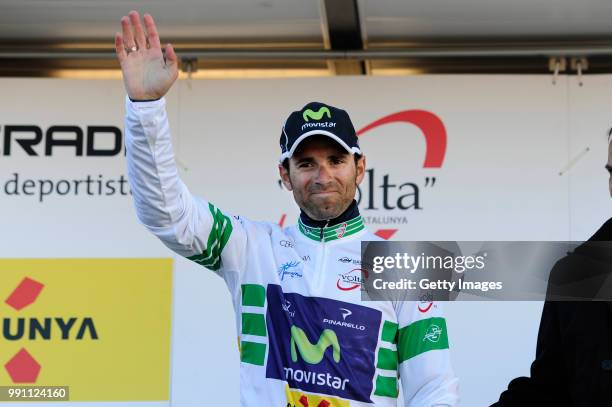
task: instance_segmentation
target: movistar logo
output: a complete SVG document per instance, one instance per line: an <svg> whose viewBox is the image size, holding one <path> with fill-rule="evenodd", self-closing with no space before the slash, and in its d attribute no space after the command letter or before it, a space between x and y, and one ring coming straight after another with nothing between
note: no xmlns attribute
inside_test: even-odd
<svg viewBox="0 0 612 407"><path fill-rule="evenodd" d="M304 331L300 328L295 326L291 326L291 340L290 344L291 350L291 358L294 363L298 361L298 351L305 363L312 364L317 364L321 362L324 356L326 349L331 346L333 350L333 358L336 363L339 363L341 358L341 352L338 339L334 331L330 329L323 330L316 344L310 343Z"/></svg>
<svg viewBox="0 0 612 407"><path fill-rule="evenodd" d="M314 110L308 109L303 112L303 119L307 122L311 119L315 120L317 121L322 119L325 114L326 114L328 119L331 119L331 113L328 107L322 107L316 112L312 111Z"/></svg>

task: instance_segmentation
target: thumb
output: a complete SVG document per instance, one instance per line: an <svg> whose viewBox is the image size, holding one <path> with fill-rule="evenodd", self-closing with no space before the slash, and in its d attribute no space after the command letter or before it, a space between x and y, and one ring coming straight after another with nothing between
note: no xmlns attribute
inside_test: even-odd
<svg viewBox="0 0 612 407"><path fill-rule="evenodd" d="M166 65L171 66L177 66L178 64L178 58L174 50L172 45L168 42L165 49L165 53Z"/></svg>

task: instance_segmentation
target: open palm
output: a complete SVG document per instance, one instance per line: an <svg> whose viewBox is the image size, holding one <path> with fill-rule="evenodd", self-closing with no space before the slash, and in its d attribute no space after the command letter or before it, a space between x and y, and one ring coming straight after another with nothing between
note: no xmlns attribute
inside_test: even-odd
<svg viewBox="0 0 612 407"><path fill-rule="evenodd" d="M160 98L165 95L178 76L178 60L173 48L169 43L166 47L165 56L162 52L158 33L152 16L145 14L144 21L146 33L142 26L138 12L132 11L126 16L121 19L122 33L115 34L115 41L116 53L122 69L124 83L128 96L134 100L148 100Z"/></svg>

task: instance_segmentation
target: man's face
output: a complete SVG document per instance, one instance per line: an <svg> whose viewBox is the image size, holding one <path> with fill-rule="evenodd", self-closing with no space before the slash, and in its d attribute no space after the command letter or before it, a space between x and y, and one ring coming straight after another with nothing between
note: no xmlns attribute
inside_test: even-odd
<svg viewBox="0 0 612 407"><path fill-rule="evenodd" d="M608 147L609 152L608 157L608 161L606 167L608 171L610 176L609 180L609 184L610 194L612 198L612 139L609 143L609 149Z"/></svg>
<svg viewBox="0 0 612 407"><path fill-rule="evenodd" d="M294 198L299 207L305 211L307 215L316 220L328 220L339 216L350 204L355 196L357 185L362 181L365 171L365 157L361 157L356 165L352 155L330 138L325 136L312 136L302 142L289 160L289 171L279 164L280 176L286 188L293 192Z"/></svg>

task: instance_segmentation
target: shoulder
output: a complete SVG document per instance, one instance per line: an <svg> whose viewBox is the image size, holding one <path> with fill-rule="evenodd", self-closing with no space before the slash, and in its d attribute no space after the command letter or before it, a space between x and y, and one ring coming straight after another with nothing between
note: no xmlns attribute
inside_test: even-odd
<svg viewBox="0 0 612 407"><path fill-rule="evenodd" d="M605 222L589 240L590 241L612 241L612 217Z"/></svg>

